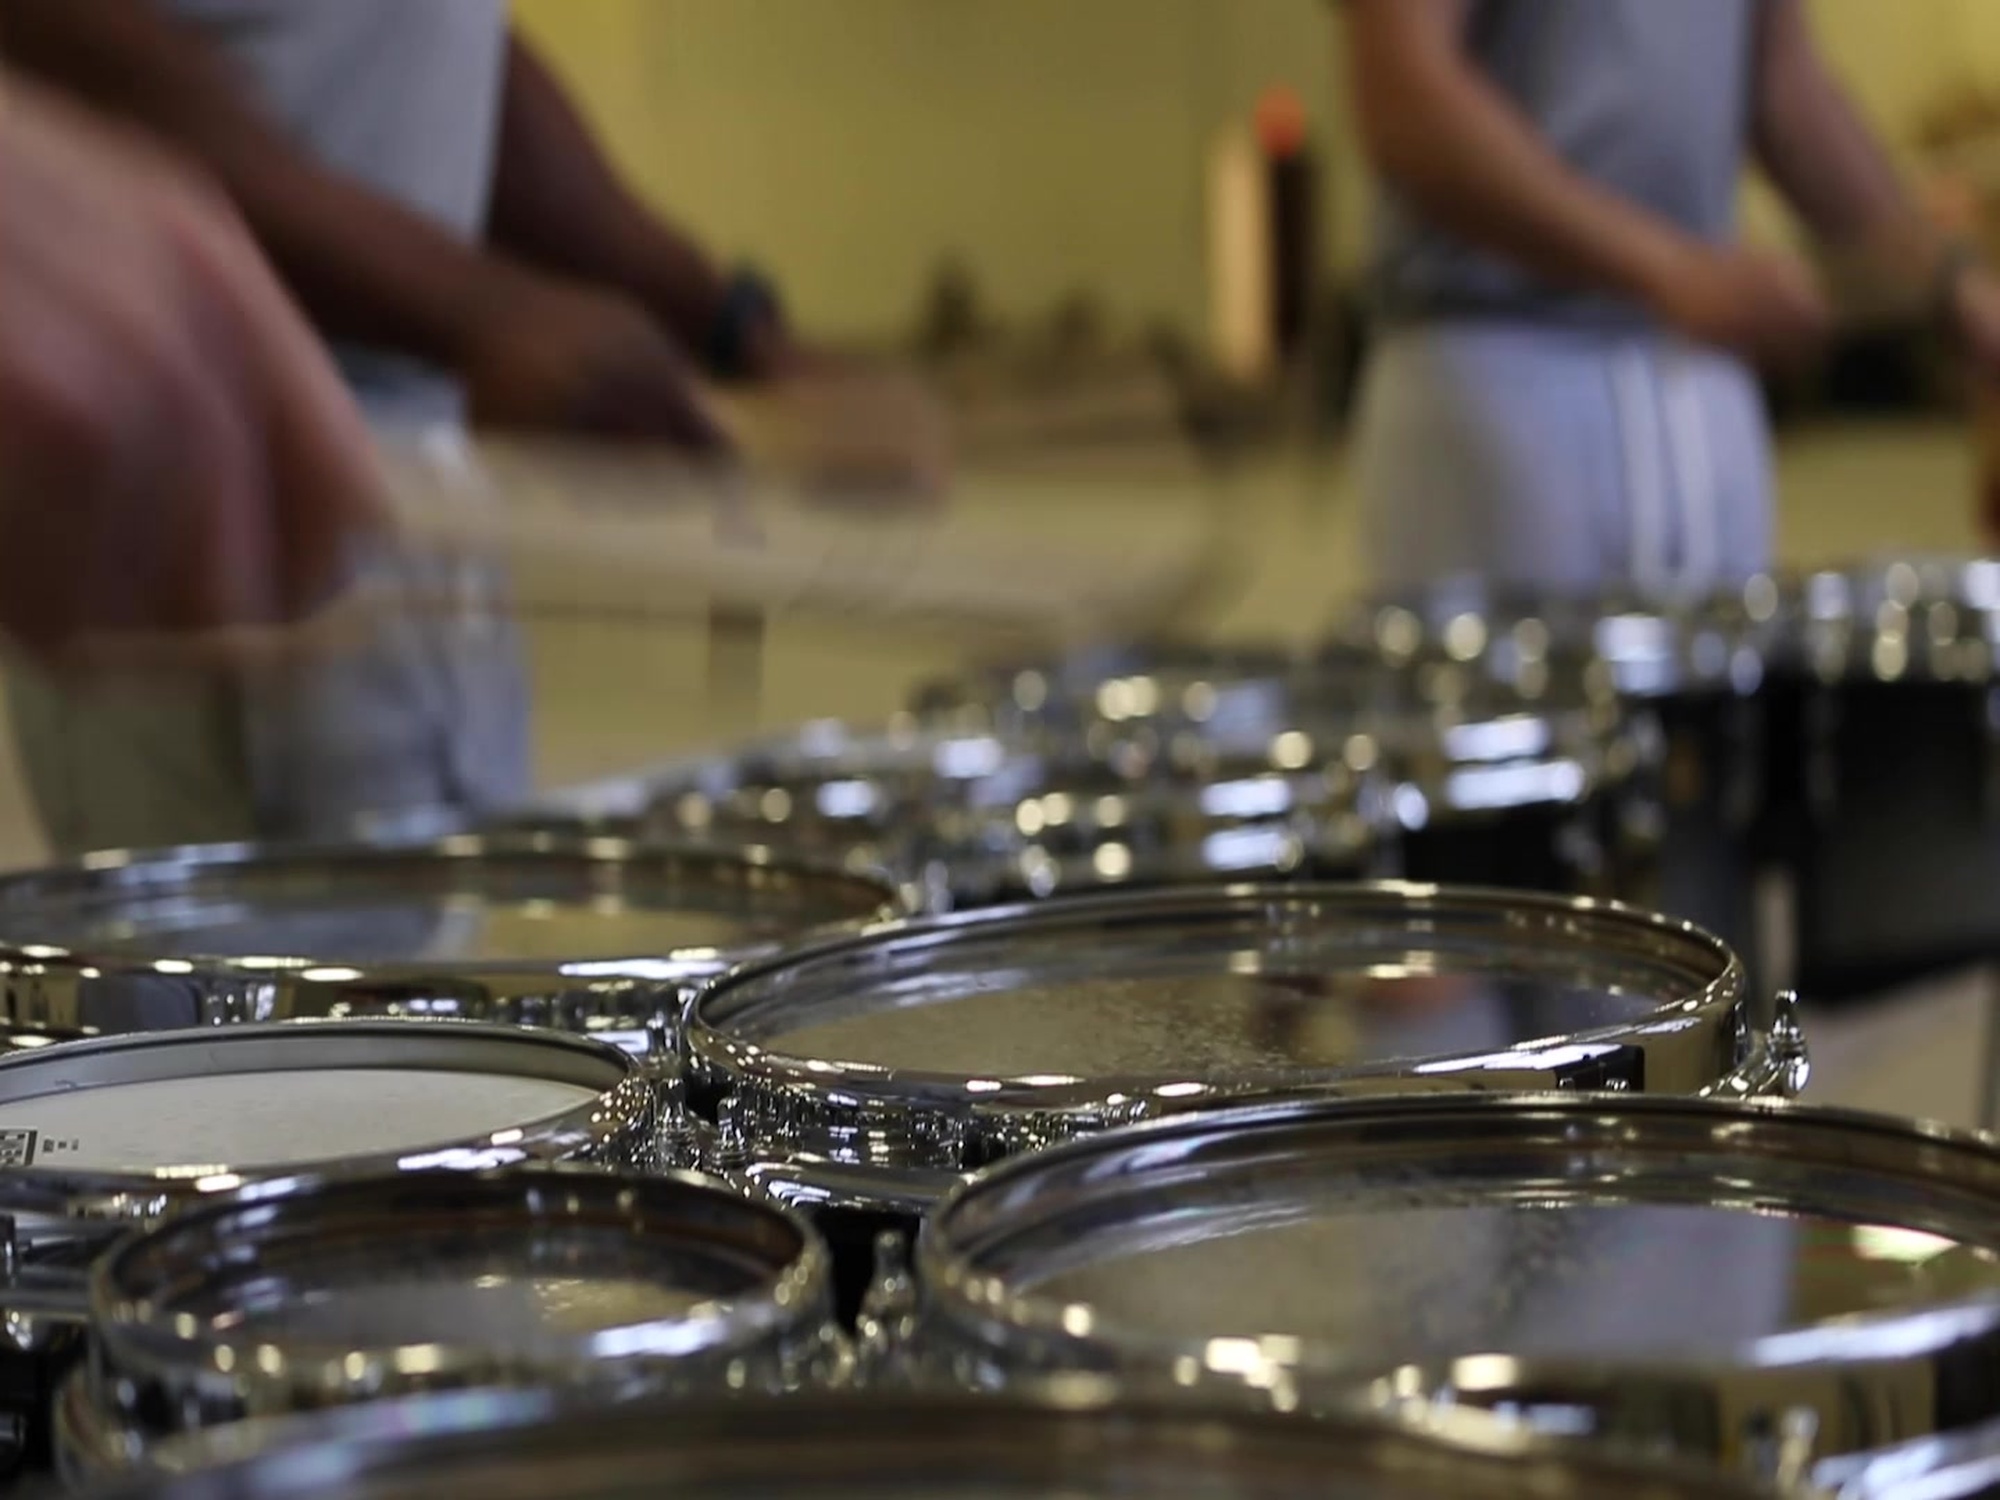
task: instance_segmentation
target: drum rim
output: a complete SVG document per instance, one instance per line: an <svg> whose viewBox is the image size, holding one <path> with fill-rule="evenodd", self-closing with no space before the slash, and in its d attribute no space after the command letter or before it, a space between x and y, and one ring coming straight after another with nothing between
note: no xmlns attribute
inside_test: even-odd
<svg viewBox="0 0 2000 1500"><path fill-rule="evenodd" d="M719 1357L746 1358L823 1334L833 1323L831 1254L808 1220L772 1197L749 1192L723 1178L682 1170L612 1173L560 1162L484 1171L418 1170L379 1174L307 1174L264 1180L191 1208L120 1242L92 1263L88 1284L96 1369L105 1378L143 1380L174 1393L227 1387L233 1400L254 1412L266 1400L340 1404L347 1395L370 1399L415 1389L398 1372L393 1344L364 1347L229 1335L209 1330L185 1336L175 1329L176 1310L191 1296L212 1295L211 1256L233 1243L243 1215L280 1222L281 1234L294 1237L395 1212L393 1202L412 1189L449 1195L453 1209L475 1202L502 1215L510 1227L548 1234L566 1229L573 1214L650 1208L678 1221L656 1228L645 1240L671 1245L677 1228L687 1238L690 1209L726 1217L744 1231L775 1228L793 1237L797 1250L761 1283L734 1297L711 1299L679 1313L620 1326L675 1330L673 1351L605 1356L591 1347L604 1329L573 1334L532 1359L535 1385L563 1368L585 1379L644 1369L686 1369ZM483 1351L475 1341L453 1344L426 1341L430 1355L420 1381L505 1388L516 1360ZM435 1212L383 1255L383 1266L442 1228ZM152 1258L152 1280L169 1294L165 1304L128 1282L134 1263ZM256 1356L269 1343L289 1356L280 1371L263 1370ZM554 1216L538 1200L552 1191L573 1202ZM286 1274L295 1278L300 1260L292 1257Z"/></svg>
<svg viewBox="0 0 2000 1500"><path fill-rule="evenodd" d="M914 1247L914 1263L929 1327L969 1339L982 1352L1027 1347L1154 1370L1191 1356L1199 1363L1207 1342L1094 1326L1081 1335L1065 1321L1063 1307L973 1267L966 1249L952 1240L966 1214L995 1216L990 1204L1010 1193L1029 1195L1067 1172L1093 1167L1101 1177L1112 1160L1236 1133L1328 1124L1353 1131L1404 1126L1429 1115L1491 1137L1495 1116L1630 1128L1643 1120L1694 1136L1719 1124L1754 1126L1793 1145L1819 1132L1893 1153L1900 1148L1928 1148L1958 1170L1961 1183L1974 1167L2000 1184L2000 1138L1927 1122L1777 1100L1726 1101L1668 1096L1567 1093L1503 1096L1445 1092L1368 1097L1299 1097L1248 1104L1129 1126L993 1166L957 1186L925 1219ZM1510 1357L1518 1387L1584 1386L1605 1392L1607 1408L1633 1398L1713 1396L1719 1380L1733 1382L1739 1399L1759 1381L1808 1374L1826 1379L1847 1405L1895 1412L1892 1392L1873 1394L1874 1383L1905 1381L1912 1366L1964 1355L1968 1339L2000 1359L2000 1289L1915 1308L1847 1315L1812 1328L1810 1341L1791 1331L1750 1340L1733 1355L1705 1360ZM1422 1410L1426 1392L1448 1391L1455 1361L1447 1358L1391 1372L1358 1364L1333 1352L1304 1349L1292 1360L1263 1356L1293 1380L1364 1393L1392 1372L1411 1383L1410 1407ZM1928 1162L1895 1170L1935 1192L1940 1168ZM1993 1393L1993 1410L1957 1420L1960 1428L2000 1419L2000 1392ZM1910 1440L1905 1432L1872 1435L1871 1446Z"/></svg>
<svg viewBox="0 0 2000 1500"><path fill-rule="evenodd" d="M348 1472L392 1484L400 1471L450 1472L458 1455L521 1439L555 1441L518 1462L558 1465L581 1445L600 1445L627 1432L673 1430L677 1437L634 1459L662 1472L662 1455L680 1462L661 1479L701 1486L718 1453L748 1465L733 1476L781 1483L787 1466L854 1451L862 1461L894 1439L950 1456L977 1442L1002 1459L1071 1458L1087 1477L1126 1454L1156 1455L1163 1441L1186 1453L1246 1462L1263 1455L1328 1472L1330 1459L1348 1458L1340 1470L1360 1476L1429 1461L1442 1482L1492 1476L1489 1500L1556 1494L1558 1479L1620 1484L1632 1500L1776 1500L1769 1492L1738 1476L1530 1436L1473 1413L1440 1413L1423 1421L1353 1410L1298 1417L1155 1396L1128 1402L1103 1383L1071 1380L994 1396L938 1392L813 1393L784 1399L781 1422L764 1402L587 1406L548 1392L475 1391L401 1400L299 1419L251 1421L169 1442L147 1456L157 1470L107 1487L103 1500L213 1500L257 1492L260 1477L288 1496L307 1494L315 1457L337 1448L349 1457Z"/></svg>
<svg viewBox="0 0 2000 1500"><path fill-rule="evenodd" d="M478 1011L504 1003L597 989L636 1026L656 1012L677 1008L686 987L791 942L792 936L755 940L729 952L693 945L676 952L547 961L480 960L351 962L335 953L246 957L204 955L171 943L104 954L18 938L0 943L0 972L31 992L10 1005L16 1019L66 1025L82 1012L84 994L92 984L165 973L193 990L207 1018L229 1021L321 1017L353 1006L408 1004L422 994ZM52 868L0 876L0 921L13 925L12 906L30 915L37 907L116 897L121 890L160 895L239 872L325 870L349 881L371 870L448 870L487 859L701 872L728 869L807 887L850 890L857 898L853 918L817 922L795 935L807 938L907 914L913 904L888 873L777 852L765 846L648 838L634 825L556 822L509 832L454 835L424 843L278 844L241 843L108 852ZM634 1009L624 988L654 991Z"/></svg>
<svg viewBox="0 0 2000 1500"><path fill-rule="evenodd" d="M734 1035L733 1025L761 993L777 996L789 978L890 952L919 953L964 941L1073 932L1110 922L1125 925L1170 923L1195 910L1223 919L1275 906L1326 905L1348 913L1382 910L1397 918L1455 904L1475 914L1627 936L1633 942L1660 944L1709 977L1629 1022L1543 1039L1556 1049L1689 1046L1686 1058L1707 1058L1718 1038L1727 1041L1742 1064L1750 993L1742 963L1723 942L1691 925L1606 901L1477 889L1385 883L1296 883L1204 886L1078 896L1056 903L1026 903L876 925L743 965L698 989L683 1013L684 1044L696 1077L740 1098L753 1125L783 1137L802 1107L836 1110L836 1126L900 1134L913 1154L876 1153L858 1165L895 1176L914 1168L962 1167L965 1143L957 1137L1026 1129L1038 1136L1028 1146L1141 1118L1155 1107L1132 1095L1172 1084L1175 1114L1246 1096L1241 1081L1169 1078L1083 1080L1076 1084L927 1073L789 1054ZM1263 1080L1250 1096L1265 1097L1317 1086L1406 1086L1418 1061L1453 1091L1482 1086L1466 1056L1367 1065ZM1552 1086L1593 1059L1515 1050L1477 1054L1546 1083L1485 1083L1485 1088ZM1719 1065L1698 1087L1727 1086L1731 1068ZM792 1137L785 1154L812 1153L815 1142ZM932 1126L944 1132L940 1141L918 1140Z"/></svg>
<svg viewBox="0 0 2000 1500"><path fill-rule="evenodd" d="M1643 703L1685 697L1744 696L1733 661L1746 647L1756 659L1758 682L1770 669L1780 639L1784 575L1767 570L1725 586L1686 593L1569 592L1502 587L1474 575L1459 575L1429 588L1367 600L1361 607L1371 640L1382 613L1395 609L1412 616L1427 635L1435 632L1438 603L1457 599L1457 613L1478 616L1493 634L1536 620L1549 631L1551 654L1568 657L1588 670L1590 662L1602 663L1622 700ZM1658 632L1665 650L1649 660L1642 675L1629 654L1605 652L1598 630L1607 620L1643 621ZM1719 626L1725 630L1732 660L1711 666L1697 660L1692 647ZM1769 595L1769 610L1761 615L1746 601L1759 584Z"/></svg>
<svg viewBox="0 0 2000 1500"><path fill-rule="evenodd" d="M418 1151L429 1162L460 1155L468 1166L642 1156L657 1118L656 1088L643 1062L606 1043L560 1031L442 1019L316 1018L315 1019L89 1038L0 1059L0 1093L13 1079L35 1070L154 1053L163 1056L187 1050L204 1054L205 1065L156 1077L197 1077L212 1074L216 1046L241 1048L248 1055L311 1050L316 1038L385 1043L392 1055L408 1060L413 1047L441 1053L473 1047L486 1056L567 1057L577 1064L605 1068L608 1082L592 1100L482 1136L420 1144L391 1151L235 1170L222 1162L199 1178L172 1167L122 1171L27 1167L0 1172L0 1210L17 1216L24 1232L71 1236L114 1229L240 1189L244 1182L389 1174ZM242 1072L283 1072L291 1069L267 1066L238 1068ZM536 1077L536 1070L523 1066L511 1076Z"/></svg>

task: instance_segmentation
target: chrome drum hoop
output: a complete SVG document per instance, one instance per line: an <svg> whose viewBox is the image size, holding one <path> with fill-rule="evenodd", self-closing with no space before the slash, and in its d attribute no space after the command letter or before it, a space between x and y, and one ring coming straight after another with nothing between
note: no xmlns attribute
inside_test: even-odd
<svg viewBox="0 0 2000 1500"><path fill-rule="evenodd" d="M108 1034L179 1027L355 1016L448 1018L606 1035L633 1047L652 1018L673 1015L693 987L738 962L845 921L886 919L912 909L888 878L757 849L659 843L629 836L637 830L565 826L449 838L423 845L215 846L95 855L78 865L0 878L0 1020ZM485 902L491 884L504 902L531 908L538 898L638 903L634 910L672 913L675 899L739 904L744 925L771 929L734 947L697 946L637 954L576 953L548 959L416 958L383 961L342 951L294 951L274 933L275 951L250 956L201 951L205 917L288 921L315 898L443 909L458 900ZM131 931L116 943L96 939L121 925ZM259 918L259 902L273 902L276 916Z"/></svg>
<svg viewBox="0 0 2000 1500"><path fill-rule="evenodd" d="M1178 889L1084 898L887 925L741 968L706 988L688 1007L685 1038L697 1108L722 1117L736 1154L731 1170L757 1163L794 1198L840 1199L876 1179L885 1205L927 1201L966 1169L1106 1128L1271 1093L1334 1085L1348 1092L1511 1091L1581 1088L1750 1097L1795 1092L1806 1079L1803 1041L1788 1009L1767 1032L1753 1027L1742 968L1722 943L1686 925L1609 904L1492 892L1394 885L1326 886L1301 884ZM982 965L959 959L989 989L1063 973L1062 964L1117 951L1150 953L1171 941L1199 955L1209 943L1216 973L1230 955L1313 925L1354 940L1349 963L1445 954L1449 972L1597 973L1618 975L1640 996L1637 1019L1487 1053L1228 1075L1167 1062L1146 1076L1063 1077L963 1075L789 1054L767 1039L827 1014L922 1006L922 985L955 955L993 955Z"/></svg>

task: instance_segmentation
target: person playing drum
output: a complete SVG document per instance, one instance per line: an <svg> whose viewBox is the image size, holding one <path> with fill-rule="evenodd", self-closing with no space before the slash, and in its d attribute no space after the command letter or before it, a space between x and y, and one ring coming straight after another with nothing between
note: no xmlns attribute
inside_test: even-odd
<svg viewBox="0 0 2000 1500"><path fill-rule="evenodd" d="M1349 24L1358 129L1385 190L1373 289L1382 335L1366 380L1356 448L1374 578L1393 590L1469 573L1524 587L1593 593L1609 583L1697 587L1750 577L1772 562L1773 504L1768 432L1753 367L1799 357L1828 335L1829 304L1802 262L1740 244L1735 214L1742 168L1753 159L1830 249L1911 299L1930 298L1982 373L2000 376L2000 282L1972 254L1935 232L1817 50L1803 0L1340 0Z"/></svg>
<svg viewBox="0 0 2000 1500"><path fill-rule="evenodd" d="M377 429L449 430L460 422L651 440L712 452L729 444L702 381L798 381L825 368L790 335L771 287L752 273L730 274L642 204L615 175L552 74L508 24L506 0L0 0L0 41L13 65L140 126L189 155L218 180L326 338ZM248 838L341 838L362 827L488 815L529 792L528 707L519 642L506 624L505 580L481 571L373 554L353 559L352 573L470 608L384 612L359 646L252 672L235 669L163 688L10 673L18 736L50 839L61 851ZM887 405L868 426L889 444L911 404L896 382L865 382Z"/></svg>

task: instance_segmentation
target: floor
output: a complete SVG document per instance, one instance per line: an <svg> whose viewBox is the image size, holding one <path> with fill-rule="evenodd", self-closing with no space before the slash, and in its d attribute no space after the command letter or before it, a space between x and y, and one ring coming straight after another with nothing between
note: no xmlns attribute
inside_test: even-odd
<svg viewBox="0 0 2000 1500"><path fill-rule="evenodd" d="M897 710L916 683L998 643L929 624L865 629L794 616L773 618L762 643L709 637L699 603L670 610L629 581L542 564L528 593L542 604L532 637L537 694L539 775L551 787L610 775L750 732L823 716L877 720ZM1020 548L1026 539L1068 561L1115 572L1140 540L1187 530L1208 539L1220 582L1199 616L1227 638L1308 637L1357 584L1353 516L1336 466L1326 461L1262 462L1225 474L1148 453L1110 456L1068 469L982 474L965 482L948 526L963 540ZM1970 548L1971 459L1964 431L1941 425L1847 427L1794 438L1783 452L1783 557L1792 564L1831 562L1886 552L1961 552ZM1970 975L1834 1015L1809 1016L1817 1056L1812 1099L1967 1123L1974 1121L1985 1025L1984 982ZM40 859L39 835L0 740L0 864L25 865Z"/></svg>

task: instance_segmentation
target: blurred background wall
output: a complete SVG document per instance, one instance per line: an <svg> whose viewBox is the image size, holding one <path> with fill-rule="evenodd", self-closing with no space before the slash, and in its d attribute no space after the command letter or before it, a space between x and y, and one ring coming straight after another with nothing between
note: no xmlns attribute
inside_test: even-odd
<svg viewBox="0 0 2000 1500"><path fill-rule="evenodd" d="M1195 333L1204 320L1204 168L1210 142L1224 122L1246 119L1264 87L1292 85L1311 108L1329 174L1329 269L1352 272L1364 242L1366 193L1341 121L1339 35L1320 0L515 0L521 18L583 90L640 180L729 252L750 256L779 273L805 319L837 336L877 339L905 331L941 258L956 253L970 266L996 313L1026 317L1085 287L1120 317L1166 318ZM2000 79L2000 0L1811 0L1825 40L1867 105L1900 140L1951 89ZM1767 234L1780 229L1761 205L1753 220Z"/></svg>

